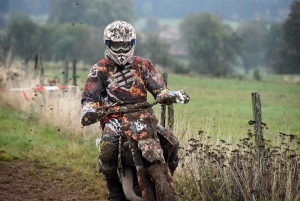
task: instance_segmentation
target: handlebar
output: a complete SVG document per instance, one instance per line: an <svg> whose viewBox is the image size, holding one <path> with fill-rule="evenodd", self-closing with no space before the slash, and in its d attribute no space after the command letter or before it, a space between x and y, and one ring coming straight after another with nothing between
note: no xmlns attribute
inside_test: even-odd
<svg viewBox="0 0 300 201"><path fill-rule="evenodd" d="M158 101L155 101L151 103L147 102L141 102L133 104L130 104L122 106L117 106L103 107L98 109L97 112L98 113L105 113L105 115L118 114L123 114L138 111L144 110L150 108L159 103Z"/></svg>
<svg viewBox="0 0 300 201"><path fill-rule="evenodd" d="M89 125L98 121L106 117L107 116L114 114L118 114L122 115L126 113L130 113L138 111L140 111L151 108L158 103L166 104L168 105L174 103L182 103L186 104L190 101L190 97L183 91L182 90L178 91L169 91L167 96L162 96L157 98L154 102L150 103L146 102L141 102L133 104L123 105L118 105L107 107L103 107L96 110L96 112L86 112L82 118L81 122L83 126Z"/></svg>
<svg viewBox="0 0 300 201"><path fill-rule="evenodd" d="M131 112L143 110L152 107L158 103L168 104L177 103L183 103L185 104L189 102L190 98L184 91L180 90L181 91L170 91L169 90L168 95L158 97L155 101L151 103L145 102L141 102L133 104L130 104L122 106L117 106L103 107L98 109L97 113L103 115L103 114L108 115L118 113L129 113Z"/></svg>

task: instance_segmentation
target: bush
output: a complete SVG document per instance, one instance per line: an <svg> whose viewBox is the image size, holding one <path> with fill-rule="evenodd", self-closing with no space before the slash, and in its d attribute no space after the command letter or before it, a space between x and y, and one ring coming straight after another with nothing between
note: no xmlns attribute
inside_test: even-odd
<svg viewBox="0 0 300 201"><path fill-rule="evenodd" d="M178 62L174 62L172 68L174 71L174 73L181 74L186 74L190 73L190 69L189 69L184 65Z"/></svg>
<svg viewBox="0 0 300 201"><path fill-rule="evenodd" d="M39 45L40 29L39 25L38 25L34 23L29 19L28 15L26 15L18 13L12 13L9 19L9 22L7 31L6 36L9 44L13 51L13 55L17 55L18 57L25 58L25 60L30 60L28 59L33 58L33 55L37 53L39 49Z"/></svg>
<svg viewBox="0 0 300 201"><path fill-rule="evenodd" d="M181 171L176 172L177 191L183 200L298 200L300 187L299 178L300 154L299 150L300 146L300 139L295 135L282 133L278 136L276 141L267 140L263 139L264 156L261 163L257 157L258 152L253 133L250 131L246 134L249 136L242 139L236 144L232 144L224 140L220 140L221 143L214 144L210 141L210 137L206 135L204 131L199 131L200 135L199 139L190 138L189 143L180 150L183 157L179 159Z"/></svg>
<svg viewBox="0 0 300 201"><path fill-rule="evenodd" d="M260 71L257 67L253 72L253 76L255 80L260 81L261 79Z"/></svg>

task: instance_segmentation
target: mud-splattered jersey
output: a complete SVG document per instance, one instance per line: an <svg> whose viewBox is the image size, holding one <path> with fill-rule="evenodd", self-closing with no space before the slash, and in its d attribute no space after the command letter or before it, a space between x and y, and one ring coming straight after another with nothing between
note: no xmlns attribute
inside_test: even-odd
<svg viewBox="0 0 300 201"><path fill-rule="evenodd" d="M93 66L89 73L82 96L81 105L82 103L83 111L98 108L119 105L130 104L147 101L147 90L155 97L164 90L166 89L164 81L151 63L147 60L141 57L135 56L132 64L129 68L121 69L114 65L114 63L106 59L101 60Z"/></svg>

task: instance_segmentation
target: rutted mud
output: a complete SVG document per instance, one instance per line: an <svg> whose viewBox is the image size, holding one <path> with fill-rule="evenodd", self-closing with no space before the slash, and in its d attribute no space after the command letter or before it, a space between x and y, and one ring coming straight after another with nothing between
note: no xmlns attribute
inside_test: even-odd
<svg viewBox="0 0 300 201"><path fill-rule="evenodd" d="M101 200L107 200L100 196L99 187L98 185L102 185L101 180L97 184L84 180L83 175L74 175L69 169L63 168L59 168L49 165L45 165L38 161L15 161L11 162L0 162L0 200L3 201L41 201L46 200L61 201L59 200L68 201L78 201Z"/></svg>

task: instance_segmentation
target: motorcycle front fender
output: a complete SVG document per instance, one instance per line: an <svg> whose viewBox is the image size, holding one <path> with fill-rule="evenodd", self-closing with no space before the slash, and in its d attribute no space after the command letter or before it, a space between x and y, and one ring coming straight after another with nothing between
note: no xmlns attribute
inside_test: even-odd
<svg viewBox="0 0 300 201"><path fill-rule="evenodd" d="M149 161L149 162L158 161L164 162L163 150L162 149L160 145L155 139L151 138L146 138L148 139L145 139L138 141L138 148L142 151L142 155L145 159Z"/></svg>

